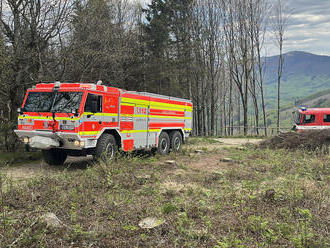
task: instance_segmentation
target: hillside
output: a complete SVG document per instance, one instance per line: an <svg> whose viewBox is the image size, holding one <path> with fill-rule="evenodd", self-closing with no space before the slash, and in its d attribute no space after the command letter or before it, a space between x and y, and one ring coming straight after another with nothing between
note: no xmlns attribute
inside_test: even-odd
<svg viewBox="0 0 330 248"><path fill-rule="evenodd" d="M324 90L303 98L299 99L297 102L298 105L303 105L316 108L317 107L330 107L330 89L326 90Z"/></svg>
<svg viewBox="0 0 330 248"><path fill-rule="evenodd" d="M284 54L284 64L282 81L281 92L282 104L294 103L298 99L306 97L313 94L330 88L330 56L322 56L304 52L295 51ZM265 58L266 69L265 73L266 95L267 101L270 106L271 107L275 106L277 95L277 68L279 56L273 56Z"/></svg>

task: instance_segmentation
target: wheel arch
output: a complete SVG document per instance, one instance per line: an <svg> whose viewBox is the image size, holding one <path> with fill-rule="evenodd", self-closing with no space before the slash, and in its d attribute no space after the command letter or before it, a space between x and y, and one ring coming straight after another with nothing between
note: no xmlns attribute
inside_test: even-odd
<svg viewBox="0 0 330 248"><path fill-rule="evenodd" d="M115 139L119 149L120 148L122 147L122 139L119 133L116 129L105 129L102 133L101 135L105 133L113 135Z"/></svg>

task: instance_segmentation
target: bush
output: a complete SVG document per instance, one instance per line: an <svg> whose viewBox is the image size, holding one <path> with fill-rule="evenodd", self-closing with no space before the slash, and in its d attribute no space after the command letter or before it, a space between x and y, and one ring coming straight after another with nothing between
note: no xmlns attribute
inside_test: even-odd
<svg viewBox="0 0 330 248"><path fill-rule="evenodd" d="M9 152L12 152L16 150L20 144L20 142L18 138L14 132L15 127L16 129L16 124L12 121L6 121L2 120L4 121L0 121L0 148Z"/></svg>

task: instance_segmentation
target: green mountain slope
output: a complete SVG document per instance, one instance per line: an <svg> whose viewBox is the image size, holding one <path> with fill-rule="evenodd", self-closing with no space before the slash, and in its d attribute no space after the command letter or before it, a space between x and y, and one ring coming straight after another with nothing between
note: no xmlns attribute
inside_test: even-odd
<svg viewBox="0 0 330 248"><path fill-rule="evenodd" d="M284 54L284 59L283 76L281 86L281 100L282 106L294 104L296 102L300 99L307 97L315 93L330 89L330 56L323 56L302 52L291 52ZM271 109L276 107L277 91L277 74L278 56L273 56L265 58L266 69L265 74L265 84L266 98L268 106Z"/></svg>

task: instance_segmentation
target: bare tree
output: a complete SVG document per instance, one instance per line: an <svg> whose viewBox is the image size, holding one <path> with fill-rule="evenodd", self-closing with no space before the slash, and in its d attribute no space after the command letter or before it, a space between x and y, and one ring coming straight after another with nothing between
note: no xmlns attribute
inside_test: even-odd
<svg viewBox="0 0 330 248"><path fill-rule="evenodd" d="M261 99L261 103L263 118L264 133L266 137L267 135L266 110L265 106L264 87L264 78L265 64L261 54L263 48L268 22L268 18L270 10L269 6L268 1L262 0L250 0L250 30L251 34L252 50L253 69L251 93L255 107L256 117L256 128L258 133L259 124L258 123L259 118L258 111L258 105L256 92L259 92Z"/></svg>
<svg viewBox="0 0 330 248"><path fill-rule="evenodd" d="M284 60L283 53L283 47L285 31L287 27L289 19L290 14L289 14L287 6L283 0L277 0L277 1L274 7L274 17L273 30L275 38L276 45L278 46L279 50L279 58L278 63L277 80L278 84L277 91L278 96L277 99L277 132L279 132L280 128L280 91L281 81L283 69Z"/></svg>
<svg viewBox="0 0 330 248"><path fill-rule="evenodd" d="M45 72L44 64L45 54L51 42L61 33L68 18L71 0L46 1L38 0L5 0L4 4L8 9L1 17L2 30L7 43L11 48L11 60L12 73L11 78L4 87L7 95L8 105L8 110L12 119L15 115L13 110L20 104L22 95L27 87L37 80L42 79Z"/></svg>
<svg viewBox="0 0 330 248"><path fill-rule="evenodd" d="M224 32L226 39L228 50L228 58L230 66L230 72L232 79L236 86L240 96L243 110L243 116L244 134L246 135L248 131L248 103L250 76L252 70L251 55L251 41L249 38L249 26L248 0L222 0L222 5L226 12L224 16ZM240 119L240 115L239 113L238 119Z"/></svg>
<svg viewBox="0 0 330 248"><path fill-rule="evenodd" d="M265 106L264 85L264 78L265 64L263 60L262 59L261 51L263 47L268 23L269 6L267 1L263 1L261 0L259 5L257 5L256 14L257 12L256 18L256 22L254 26L254 31L253 29L254 34L256 54L257 59L256 61L256 65L259 75L257 82L260 89L262 109L263 113L263 117L264 133L266 137L267 135L267 131L266 110Z"/></svg>

